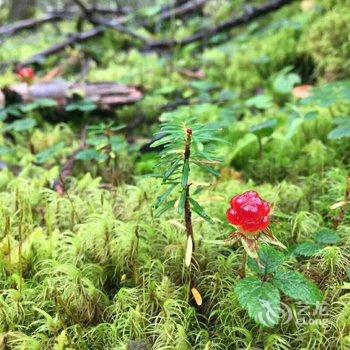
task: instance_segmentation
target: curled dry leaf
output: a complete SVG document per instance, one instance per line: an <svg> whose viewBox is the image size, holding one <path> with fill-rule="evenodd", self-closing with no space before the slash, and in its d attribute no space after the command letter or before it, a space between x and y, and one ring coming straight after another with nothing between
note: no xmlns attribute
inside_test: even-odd
<svg viewBox="0 0 350 350"><path fill-rule="evenodd" d="M193 244L191 236L188 236L187 241L187 246L185 260L185 264L188 268L190 266L192 257L193 249Z"/></svg>
<svg viewBox="0 0 350 350"><path fill-rule="evenodd" d="M187 69L184 69L180 70L180 72L183 76L194 79L199 79L197 80L203 79L205 78L205 74L203 70L202 69L194 70Z"/></svg>
<svg viewBox="0 0 350 350"><path fill-rule="evenodd" d="M342 201L335 203L332 205L331 205L330 209L333 210L334 210L338 208L342 207L349 204L349 202L347 201Z"/></svg>
<svg viewBox="0 0 350 350"><path fill-rule="evenodd" d="M200 306L202 305L202 297L200 293L197 289L193 287L191 290L191 292L194 298L197 305Z"/></svg>

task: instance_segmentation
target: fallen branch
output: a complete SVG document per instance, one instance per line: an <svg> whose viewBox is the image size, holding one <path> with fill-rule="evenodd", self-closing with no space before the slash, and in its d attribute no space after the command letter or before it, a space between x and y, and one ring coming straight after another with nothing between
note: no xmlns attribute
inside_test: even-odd
<svg viewBox="0 0 350 350"><path fill-rule="evenodd" d="M276 1L271 1L264 5L258 8L253 9L250 11L245 13L241 16L227 21L221 24L216 27L209 29L204 29L184 39L180 40L176 40L170 39L151 43L147 48L148 50L169 49L176 47L182 47L186 45L190 44L194 42L207 40L215 36L220 33L228 31L236 27L249 23L257 18L279 9L284 6L293 2L293 0L274 0Z"/></svg>
<svg viewBox="0 0 350 350"><path fill-rule="evenodd" d="M37 63L39 63L46 58L54 54L64 51L67 47L71 47L77 44L91 39L103 34L106 28L95 28L89 31L83 33L71 35L68 39L45 50L33 56L27 60L19 64L18 63L18 67L22 67L31 65Z"/></svg>
<svg viewBox="0 0 350 350"><path fill-rule="evenodd" d="M162 13L159 20L164 21L169 20L191 14L195 12L203 7L207 1L208 0L193 0L185 3L174 8L168 9L162 12Z"/></svg>
<svg viewBox="0 0 350 350"><path fill-rule="evenodd" d="M103 26L107 27L112 28L123 34L125 34L137 40L139 40L144 44L148 44L148 40L142 36L138 34L123 26L119 19L115 21L116 20L107 21L102 19L96 18L95 18L93 10L86 7L81 0L73 0L79 7L87 20L92 24L96 26Z"/></svg>
<svg viewBox="0 0 350 350"><path fill-rule="evenodd" d="M4 36L9 37L14 35L22 31L36 28L46 23L52 22L51 23L62 21L66 19L67 19L67 15L62 15L64 14L54 13L56 14L51 14L39 19L29 19L21 21L15 23L0 27L0 36Z"/></svg>

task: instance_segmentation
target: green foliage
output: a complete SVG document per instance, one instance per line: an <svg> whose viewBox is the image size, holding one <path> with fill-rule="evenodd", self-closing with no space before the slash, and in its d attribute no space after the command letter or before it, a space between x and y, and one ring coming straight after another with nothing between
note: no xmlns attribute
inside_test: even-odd
<svg viewBox="0 0 350 350"><path fill-rule="evenodd" d="M319 0L311 10L302 12L300 2L294 2L280 10L202 43L173 48L170 54L139 51L127 36L112 29L97 38L75 46L36 65L38 80L56 67L66 68L61 78L70 82L79 80L87 62L90 67L86 81L111 81L140 87L144 93L143 101L104 112L80 96L73 96L65 110L58 108L52 99L20 104L7 102L0 111L0 348L15 349L207 349L349 349L349 234L350 214L346 210L336 232L329 230L341 208L329 211L333 204L343 200L348 176L350 91L348 81L322 82L347 76L348 1ZM248 260L248 279L237 279L242 249L225 241L230 232L225 215L231 196L254 188L272 203L271 231L289 249L287 254L266 246L261 249L259 262ZM202 17L194 15L166 22L158 21L164 1L157 1L143 11L138 9L128 16L128 28L153 40L184 37L202 28L209 28L244 12L247 4L243 1L214 1L206 1ZM77 32L74 21L63 21L5 39L1 43L1 87L17 83L18 79L6 62L20 62ZM187 199L190 207L196 242L189 269L184 267L184 205ZM55 191L60 175L75 154L74 170L65 181L65 193ZM159 117L163 127L176 123L173 130L157 135L158 146L149 151L150 136L158 127ZM312 83L311 97L299 100L293 96L292 87ZM184 156L187 127L192 129L191 155L187 162ZM152 20L149 30L133 27L144 20ZM82 123L89 123L86 140L81 135ZM318 305L322 296L311 280L317 281L326 300ZM162 173L161 179L149 178L154 171ZM266 2L257 0L249 3L252 8ZM197 305L198 297L192 287L200 294L203 304ZM121 129L121 122L136 127ZM179 220L171 209L183 215ZM83 31L91 29L86 22ZM163 157L158 165L159 151ZM189 199L184 188L189 187Z"/></svg>
<svg viewBox="0 0 350 350"><path fill-rule="evenodd" d="M238 282L235 288L235 292L240 302L241 306L247 310L249 315L259 324L270 327L278 323L281 311L280 300L280 291L292 299L299 300L307 304L314 305L322 301L323 295L316 285L300 273L295 271L285 269L283 265L286 259L284 254L267 245L260 247L258 262L250 258L249 263L250 267L259 277L247 277Z"/></svg>
<svg viewBox="0 0 350 350"><path fill-rule="evenodd" d="M162 123L160 130L156 135L159 139L153 142L152 147L164 147L160 154L161 160L159 166L165 171L161 177L163 185L167 185L168 189L158 199L156 205L159 215L172 208L177 201L178 203L178 211L180 215L184 214L186 202L187 200L192 210L207 221L211 221L210 217L206 214L203 207L191 197L201 188L195 184L195 179L190 179L190 172L192 167L196 167L205 172L211 175L219 175L214 167L219 161L214 152L213 147L213 142L221 141L215 135L216 129L211 126L206 126L201 124L193 117L183 118L182 114L179 115L169 115L167 119ZM172 194L175 189L178 193L175 200L167 201L168 197ZM190 189L194 188L190 195Z"/></svg>
<svg viewBox="0 0 350 350"><path fill-rule="evenodd" d="M317 231L314 238L314 242L306 242L299 245L294 249L294 254L306 257L314 256L327 246L339 244L341 241L341 237L333 230L325 228Z"/></svg>
<svg viewBox="0 0 350 350"><path fill-rule="evenodd" d="M240 281L236 284L235 291L239 299L240 303L248 312L249 316L253 318L258 323L264 326L271 327L278 323L280 308L280 295L278 290L271 282L262 282L259 278L249 277Z"/></svg>
<svg viewBox="0 0 350 350"><path fill-rule="evenodd" d="M301 274L295 271L281 270L276 272L273 281L274 285L278 288L285 294L291 298L297 300L299 300L307 304L315 304L322 301L323 297L322 292L311 282Z"/></svg>

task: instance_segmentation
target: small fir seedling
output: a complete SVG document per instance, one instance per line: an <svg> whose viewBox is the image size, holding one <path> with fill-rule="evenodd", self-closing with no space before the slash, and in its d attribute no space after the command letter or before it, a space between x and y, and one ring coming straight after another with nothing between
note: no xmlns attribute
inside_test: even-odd
<svg viewBox="0 0 350 350"><path fill-rule="evenodd" d="M236 241L240 241L245 250L243 256L242 267L240 273L241 277L245 277L246 254L255 259L258 259L259 242L270 243L285 248L283 244L278 241L273 235L269 229L271 210L270 204L261 198L257 192L253 191L248 191L233 197L230 202L230 208L226 211L227 221L236 228L235 232L231 234L229 240L234 242Z"/></svg>
<svg viewBox="0 0 350 350"><path fill-rule="evenodd" d="M201 190L200 186L196 187L190 176L191 170L196 167L211 175L218 176L219 174L213 167L221 162L214 154L213 143L220 140L215 136L217 129L198 123L195 118L190 118L185 121L181 118L174 118L167 120L161 125L160 132L155 136L164 135L160 139L154 142L151 146L152 148L162 146L160 166L165 170L161 176L163 185L167 186L167 190L160 196L159 196L155 206L157 210L156 216L159 216L170 209L176 207L180 216L184 218L187 236L186 266L190 265L192 253L195 247L192 220L192 212L194 212L208 222L212 222L212 220L201 205L194 199L195 195ZM168 200L169 196L175 192L177 192L173 199Z"/></svg>
<svg viewBox="0 0 350 350"><path fill-rule="evenodd" d="M128 144L124 137L120 132L126 125L120 125L116 126L111 122L109 123L100 123L97 125L88 126L88 134L85 147L77 154L76 159L84 161L92 161L98 164L107 164L110 169L108 177L112 183L117 184L129 176L129 164L131 161L134 149L128 146ZM127 151L129 152L127 158L126 155Z"/></svg>

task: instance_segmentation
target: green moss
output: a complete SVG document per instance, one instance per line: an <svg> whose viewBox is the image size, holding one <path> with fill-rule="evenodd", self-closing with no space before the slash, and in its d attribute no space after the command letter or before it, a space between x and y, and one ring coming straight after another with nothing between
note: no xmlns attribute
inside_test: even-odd
<svg viewBox="0 0 350 350"><path fill-rule="evenodd" d="M317 70L316 74L322 78L328 81L344 78L349 76L350 70L350 64L349 60L350 50L350 15L347 7L338 6L334 9L321 16L313 23L308 31L304 35L303 51L307 54L314 60Z"/></svg>

